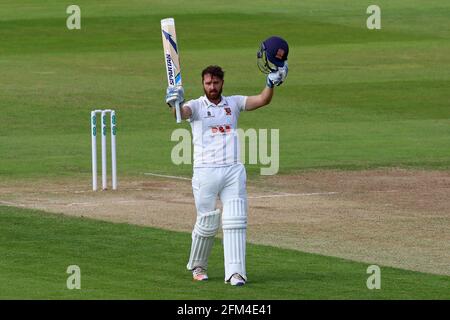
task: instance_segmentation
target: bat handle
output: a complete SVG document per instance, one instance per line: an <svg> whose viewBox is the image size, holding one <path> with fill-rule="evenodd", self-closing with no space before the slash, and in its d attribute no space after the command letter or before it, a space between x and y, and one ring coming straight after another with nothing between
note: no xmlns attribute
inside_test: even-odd
<svg viewBox="0 0 450 320"><path fill-rule="evenodd" d="M176 121L177 123L181 123L181 118L180 105L178 101L176 103L175 101L176 117Z"/></svg>

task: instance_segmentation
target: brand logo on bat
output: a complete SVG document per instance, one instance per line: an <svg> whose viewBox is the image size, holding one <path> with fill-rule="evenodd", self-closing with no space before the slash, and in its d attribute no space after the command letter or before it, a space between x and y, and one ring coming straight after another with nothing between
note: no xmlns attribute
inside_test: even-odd
<svg viewBox="0 0 450 320"><path fill-rule="evenodd" d="M174 49L176 53L177 52L178 53L177 49L177 45L175 41L173 40L171 35L167 32L163 30L163 33L167 41L169 41L169 42Z"/></svg>
<svg viewBox="0 0 450 320"><path fill-rule="evenodd" d="M172 61L171 55L170 54L166 54L167 70L167 74L169 81L170 85L175 85L174 74L173 66Z"/></svg>

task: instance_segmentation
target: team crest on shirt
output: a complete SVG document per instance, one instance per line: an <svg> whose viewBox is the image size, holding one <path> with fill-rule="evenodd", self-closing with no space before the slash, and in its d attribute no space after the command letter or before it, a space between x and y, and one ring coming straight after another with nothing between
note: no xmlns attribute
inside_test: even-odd
<svg viewBox="0 0 450 320"><path fill-rule="evenodd" d="M226 115L231 115L231 109L232 108L226 107L224 109L226 113Z"/></svg>

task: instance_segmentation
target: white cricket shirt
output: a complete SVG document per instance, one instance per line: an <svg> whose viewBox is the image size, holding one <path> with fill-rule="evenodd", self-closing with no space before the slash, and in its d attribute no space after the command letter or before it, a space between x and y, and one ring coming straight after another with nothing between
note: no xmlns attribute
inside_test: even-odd
<svg viewBox="0 0 450 320"><path fill-rule="evenodd" d="M184 106L188 106L192 111L192 115L189 120L192 130L194 150L194 168L203 167L222 167L240 163L240 149L239 140L237 132L237 123L240 112L245 110L246 96L235 95L226 97L222 95L220 103L216 105L203 96L197 99L188 101Z"/></svg>

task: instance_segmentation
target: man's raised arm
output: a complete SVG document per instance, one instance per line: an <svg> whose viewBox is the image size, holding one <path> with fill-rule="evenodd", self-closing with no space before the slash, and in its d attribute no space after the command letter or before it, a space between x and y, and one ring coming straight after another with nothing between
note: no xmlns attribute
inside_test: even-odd
<svg viewBox="0 0 450 320"><path fill-rule="evenodd" d="M255 96L249 96L246 101L245 110L248 111L252 111L257 109L270 103L272 99L274 90L274 86L278 86L282 84L287 76L288 70L288 65L286 61L283 67L279 67L278 70L270 73L267 76L266 86L260 94Z"/></svg>
<svg viewBox="0 0 450 320"><path fill-rule="evenodd" d="M192 111L190 107L183 105L184 101L184 90L182 86L169 86L167 87L166 96L166 103L170 106L175 117L176 119L176 114L175 103L179 103L180 107L181 119L188 119L192 116Z"/></svg>
<svg viewBox="0 0 450 320"><path fill-rule="evenodd" d="M248 111L252 111L264 106L270 103L272 99L274 89L266 86L263 90L259 95L251 96L248 97L246 101L245 110Z"/></svg>

